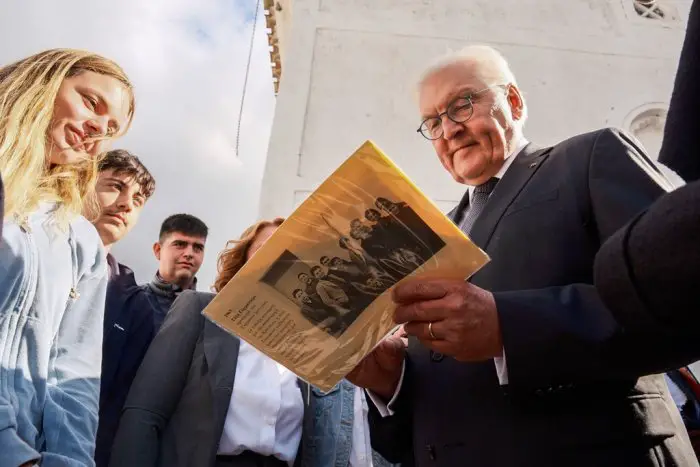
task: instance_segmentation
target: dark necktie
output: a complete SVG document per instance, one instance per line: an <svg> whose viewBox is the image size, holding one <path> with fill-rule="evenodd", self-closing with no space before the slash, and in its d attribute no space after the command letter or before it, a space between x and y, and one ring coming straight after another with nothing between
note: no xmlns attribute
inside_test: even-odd
<svg viewBox="0 0 700 467"><path fill-rule="evenodd" d="M464 233L469 234L474 223L483 210L489 197L499 180L498 178L493 177L481 185L476 186L471 196L468 209L459 227Z"/></svg>

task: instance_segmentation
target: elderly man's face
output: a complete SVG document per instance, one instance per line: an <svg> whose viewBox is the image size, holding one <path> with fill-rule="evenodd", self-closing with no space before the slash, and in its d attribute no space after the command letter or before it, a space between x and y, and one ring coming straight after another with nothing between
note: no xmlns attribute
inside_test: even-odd
<svg viewBox="0 0 700 467"><path fill-rule="evenodd" d="M432 142L442 164L457 182L472 185L479 185L495 175L503 164L507 153L515 148L514 115L519 116L522 109L522 102L516 88L495 86L473 97L473 114L466 123L455 123L446 116L442 118L443 132L442 137ZM431 74L424 81L419 91L419 104L422 118L432 117L443 112L454 99L487 88L489 84L506 84L504 83L486 83L479 77L477 64L469 62L461 62L450 65Z"/></svg>

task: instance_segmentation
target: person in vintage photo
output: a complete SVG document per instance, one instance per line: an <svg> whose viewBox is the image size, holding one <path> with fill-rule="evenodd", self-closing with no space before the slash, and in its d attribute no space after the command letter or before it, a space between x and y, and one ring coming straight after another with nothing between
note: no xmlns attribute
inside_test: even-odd
<svg viewBox="0 0 700 467"><path fill-rule="evenodd" d="M321 265L327 268L329 276L336 278L343 281L350 282L362 279L366 274L364 269L357 264L351 261L342 259L337 256L331 258L327 256L321 256L320 261Z"/></svg>
<svg viewBox="0 0 700 467"><path fill-rule="evenodd" d="M350 237L358 243L360 247L395 283L414 271L437 252L444 244L440 238L431 230L406 202L393 202L386 198L379 197L375 201L376 208L367 209L364 214L367 223L363 223L358 218L350 222Z"/></svg>
<svg viewBox="0 0 700 467"><path fill-rule="evenodd" d="M398 236L403 236L409 239L404 245L408 249L412 249L417 253L424 257L424 261L431 257L445 245L442 241L407 203L403 202L393 202L385 198L380 197L376 200L375 205L380 211L382 216L389 224L395 226L394 233Z"/></svg>
<svg viewBox="0 0 700 467"><path fill-rule="evenodd" d="M322 303L315 303L311 296L300 289L295 289L292 294L294 298L298 303L301 312L304 317L316 325L320 329L335 337L339 336L345 329L343 321L337 316Z"/></svg>
<svg viewBox="0 0 700 467"><path fill-rule="evenodd" d="M339 247L346 252L351 262L360 268L368 272L373 268L378 268L378 265L369 254L369 253L360 246L359 242L353 238L346 236L342 236L339 240Z"/></svg>
<svg viewBox="0 0 700 467"><path fill-rule="evenodd" d="M385 212L383 215L378 209L370 208L365 211L365 218L367 220L373 236L385 242L390 242L394 245L400 244L403 246L416 244L416 240L411 232L397 221L390 213Z"/></svg>
<svg viewBox="0 0 700 467"><path fill-rule="evenodd" d="M379 295L368 291L363 291L358 287L362 284L366 284L370 281L374 281L373 286L377 288L387 289L392 283L388 281L383 288L378 268L373 270L365 263L359 263L349 260L345 260L336 256L331 259L327 256L323 256L320 260L321 265L327 268L327 277L341 284L351 284L355 286L357 290L370 295Z"/></svg>
<svg viewBox="0 0 700 467"><path fill-rule="evenodd" d="M355 241L348 237L341 237L339 241L339 247L346 251L350 261L347 261L337 257L332 260L330 269L334 275L346 275L357 269L362 271L362 277L354 276L357 278L354 282L360 290L370 295L377 296L396 283L399 278L395 278L390 274L375 260L365 251L359 246L355 245Z"/></svg>
<svg viewBox="0 0 700 467"><path fill-rule="evenodd" d="M445 245L442 241L407 203L379 197L370 200L358 217L346 217L346 228L336 228L325 216L320 216L338 239L337 244L321 244L316 247L321 254L316 261L313 254L301 258L286 249L260 280L277 290L298 307L305 319L336 338L350 327L374 300L399 281L416 270Z"/></svg>
<svg viewBox="0 0 700 467"><path fill-rule="evenodd" d="M362 274L358 277L353 278L349 277L343 277L336 274L329 268L317 265L311 268L312 275L320 281L324 281L329 282L340 288L346 295L351 306L356 308L360 304L368 299L366 292L363 291L357 286L367 281L368 277L366 274ZM375 297L371 297L368 302L370 302Z"/></svg>
<svg viewBox="0 0 700 467"><path fill-rule="evenodd" d="M311 268L311 272L316 280L316 292L324 303L328 306L336 310L341 317L347 315L350 311L349 297L339 285L327 279L324 270L319 266L315 266Z"/></svg>
<svg viewBox="0 0 700 467"><path fill-rule="evenodd" d="M307 273L301 273L296 276L302 285L304 290L307 294L312 295L316 293L316 285L318 281Z"/></svg>
<svg viewBox="0 0 700 467"><path fill-rule="evenodd" d="M355 229L351 227L350 236L359 246L363 250L374 260L379 260L388 255L389 251L382 238L377 233L373 232L372 228L360 223L357 223Z"/></svg>
<svg viewBox="0 0 700 467"><path fill-rule="evenodd" d="M319 323L322 319L316 319L312 317L321 313L325 316L338 317L338 312L336 309L324 302L317 291L317 286L320 280L307 273L301 273L297 275L299 289L292 291L292 297L299 302L303 301L308 306L316 311L313 313L303 313L305 317L315 324ZM297 294L297 290L303 292L303 296Z"/></svg>

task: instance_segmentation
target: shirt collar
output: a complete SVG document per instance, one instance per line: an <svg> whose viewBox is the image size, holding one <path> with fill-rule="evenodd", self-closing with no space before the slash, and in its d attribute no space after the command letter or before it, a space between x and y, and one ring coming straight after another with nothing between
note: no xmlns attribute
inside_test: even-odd
<svg viewBox="0 0 700 467"><path fill-rule="evenodd" d="M512 164L516 158L529 143L524 137L521 137L516 145L515 150L508 154L505 158L504 163L500 169L495 176L495 178L501 179ZM468 185L468 189L470 200L476 186Z"/></svg>

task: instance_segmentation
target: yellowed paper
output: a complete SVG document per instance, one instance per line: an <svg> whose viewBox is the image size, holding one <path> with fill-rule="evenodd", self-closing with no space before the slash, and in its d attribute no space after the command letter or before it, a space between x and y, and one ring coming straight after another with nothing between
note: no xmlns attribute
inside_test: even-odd
<svg viewBox="0 0 700 467"><path fill-rule="evenodd" d="M466 279L489 261L487 255L470 241L374 144L368 141L349 158L295 211L206 308L204 314L220 326L243 339L308 382L324 391L330 390L356 366L395 325L392 320L394 307L391 297L391 288L406 277L432 277Z"/></svg>

